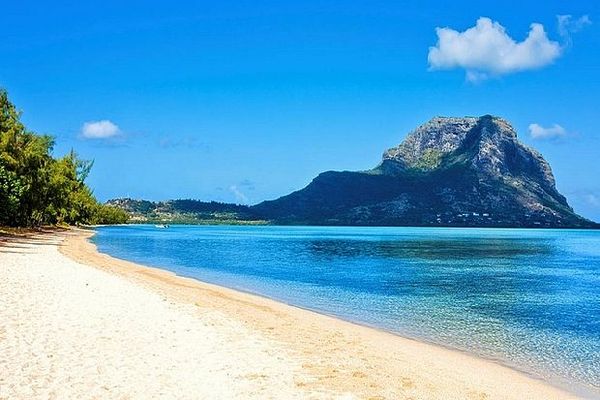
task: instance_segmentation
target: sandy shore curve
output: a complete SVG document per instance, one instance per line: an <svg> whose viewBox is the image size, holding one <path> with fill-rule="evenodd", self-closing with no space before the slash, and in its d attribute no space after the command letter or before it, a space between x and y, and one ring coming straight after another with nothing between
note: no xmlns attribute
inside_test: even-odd
<svg viewBox="0 0 600 400"><path fill-rule="evenodd" d="M487 360L350 323L264 298L177 276L169 272L124 261L99 253L89 239L93 231L73 230L67 232L8 238L0 244L0 399L94 398L269 399L307 398L329 399L573 399L577 396L519 372Z"/></svg>

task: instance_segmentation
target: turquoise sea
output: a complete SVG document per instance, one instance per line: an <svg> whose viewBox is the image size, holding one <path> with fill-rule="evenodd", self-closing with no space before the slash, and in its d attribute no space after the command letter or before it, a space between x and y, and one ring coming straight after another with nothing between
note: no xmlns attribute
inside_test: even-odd
<svg viewBox="0 0 600 400"><path fill-rule="evenodd" d="M116 257L173 271L177 274L265 296L294 305L436 344L473 353L505 364L578 392L600 396L600 231L495 229L338 227L220 226L172 226L168 229L159 229L149 224L98 228L93 240L101 251Z"/></svg>

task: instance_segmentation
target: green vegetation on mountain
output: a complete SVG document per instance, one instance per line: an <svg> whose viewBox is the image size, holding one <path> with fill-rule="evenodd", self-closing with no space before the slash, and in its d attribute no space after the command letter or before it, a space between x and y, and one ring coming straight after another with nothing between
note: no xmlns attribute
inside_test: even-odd
<svg viewBox="0 0 600 400"><path fill-rule="evenodd" d="M51 155L54 144L53 138L47 135L38 135L28 130L20 120L20 114L10 101L5 90L0 89L0 225L13 226L37 226L49 224L103 224L124 223L129 217L123 210L98 203L90 189L84 182L92 166L92 162L79 159L73 151L61 158L55 158Z"/></svg>

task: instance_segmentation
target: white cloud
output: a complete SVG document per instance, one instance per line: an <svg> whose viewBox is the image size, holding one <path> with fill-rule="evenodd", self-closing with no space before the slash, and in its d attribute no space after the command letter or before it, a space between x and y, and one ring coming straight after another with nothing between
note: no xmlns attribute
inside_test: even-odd
<svg viewBox="0 0 600 400"><path fill-rule="evenodd" d="M571 34L581 31L585 27L592 24L588 14L576 19L573 19L572 15L557 15L558 25L558 31L562 38L566 48L572 44L572 39Z"/></svg>
<svg viewBox="0 0 600 400"><path fill-rule="evenodd" d="M229 189L234 195L238 203L248 203L249 199L248 198L236 185L233 185L229 187Z"/></svg>
<svg viewBox="0 0 600 400"><path fill-rule="evenodd" d="M81 129L81 134L84 138L93 139L101 139L113 137L119 135L121 132L118 126L112 122L108 120L102 120L98 121L92 121L84 123Z"/></svg>
<svg viewBox="0 0 600 400"><path fill-rule="evenodd" d="M536 123L529 124L529 132L531 137L535 139L545 139L552 138L563 137L567 135L567 131L561 126L557 124L553 124L552 126L548 127L544 127Z"/></svg>
<svg viewBox="0 0 600 400"><path fill-rule="evenodd" d="M585 27L592 24L592 22L587 14L577 19L573 19L572 15L557 15L558 23L558 30L560 35L564 37L569 37L571 32L572 33L578 32Z"/></svg>
<svg viewBox="0 0 600 400"><path fill-rule="evenodd" d="M562 53L562 46L557 42L549 39L542 24L532 23L527 37L519 43L509 36L504 27L497 22L485 17L480 17L477 21L476 25L462 32L447 27L435 29L439 40L436 45L429 48L428 59L431 70L462 68L466 70L467 79L473 81L485 79L491 76L495 76L543 67L555 61Z"/></svg>

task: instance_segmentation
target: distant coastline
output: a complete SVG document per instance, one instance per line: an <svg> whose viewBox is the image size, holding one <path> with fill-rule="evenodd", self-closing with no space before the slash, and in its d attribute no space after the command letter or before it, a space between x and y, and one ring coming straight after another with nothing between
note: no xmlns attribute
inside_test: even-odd
<svg viewBox="0 0 600 400"><path fill-rule="evenodd" d="M157 201L141 200L126 198L110 199L106 204L114 208L118 208L128 213L129 217L128 224L155 224L188 225L248 225L313 226L352 226L429 227L488 228L561 229L600 229L600 224L592 223L578 227L562 226L554 226L548 227L532 224L523 226L479 224L475 218L469 223L448 224L444 223L426 224L405 224L401 225L394 223L385 224L380 221L369 223L362 221L357 221L349 224L348 221L336 221L328 219L316 221L294 220L267 220L253 210L253 206L239 204L214 202L190 199ZM482 217L481 214L474 217Z"/></svg>

